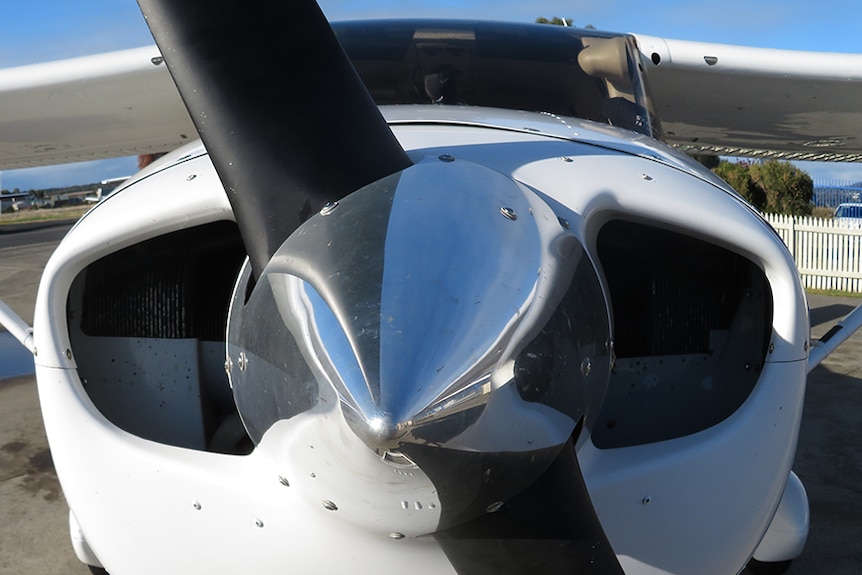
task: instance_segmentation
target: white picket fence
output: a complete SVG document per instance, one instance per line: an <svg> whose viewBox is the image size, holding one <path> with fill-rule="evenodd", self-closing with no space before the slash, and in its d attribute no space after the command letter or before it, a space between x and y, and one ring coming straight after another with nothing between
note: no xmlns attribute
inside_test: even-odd
<svg viewBox="0 0 862 575"><path fill-rule="evenodd" d="M771 214L764 214L764 218L775 228L793 256L805 287L824 290L836 290L853 293L862 293L862 229L839 225L837 222L829 219Z"/></svg>

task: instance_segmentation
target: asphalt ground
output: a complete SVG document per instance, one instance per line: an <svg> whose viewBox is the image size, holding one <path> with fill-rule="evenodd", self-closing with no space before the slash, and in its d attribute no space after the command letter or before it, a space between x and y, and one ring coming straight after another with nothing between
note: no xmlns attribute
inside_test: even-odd
<svg viewBox="0 0 862 575"><path fill-rule="evenodd" d="M862 333L855 335L810 374L795 470L805 484L811 505L811 531L807 547L787 572L793 575L859 575L862 571ZM68 510L51 461L40 413L34 377L28 376L8 378L0 380L0 574L76 575L90 572L75 558L68 536ZM71 223L0 225L0 297L30 324L39 277L50 254ZM813 336L823 335L832 324L862 302L859 298L810 296ZM0 345L0 371L10 364L7 353Z"/></svg>

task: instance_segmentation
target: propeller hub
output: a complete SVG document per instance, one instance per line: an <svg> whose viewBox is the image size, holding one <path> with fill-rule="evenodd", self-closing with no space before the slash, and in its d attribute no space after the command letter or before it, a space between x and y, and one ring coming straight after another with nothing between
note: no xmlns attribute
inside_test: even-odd
<svg viewBox="0 0 862 575"><path fill-rule="evenodd" d="M590 426L603 400L609 373L609 316L598 276L579 240L538 196L499 172L467 162L432 158L363 188L309 219L278 249L253 287L248 270L238 283L229 319L228 352L234 366L245 356L245 369L232 368L230 375L238 410L254 442L264 446L271 435L297 437L311 443L316 433L325 436L327 465L355 465L353 476L372 477L371 467L416 469L395 482L420 483L440 501L435 525L423 525L429 532L488 512L518 493L546 469L581 420ZM355 516L390 530L409 532L397 519L367 509ZM444 476L460 470L474 475L475 485L456 479L450 483ZM389 476L367 490L393 489Z"/></svg>

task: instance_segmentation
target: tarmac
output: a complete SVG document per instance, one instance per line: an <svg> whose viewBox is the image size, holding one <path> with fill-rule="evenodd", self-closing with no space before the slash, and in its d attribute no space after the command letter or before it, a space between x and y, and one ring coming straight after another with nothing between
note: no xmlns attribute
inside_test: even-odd
<svg viewBox="0 0 862 575"><path fill-rule="evenodd" d="M807 488L811 509L811 533L803 555L794 561L787 573L794 575L859 575L862 571L862 333L857 333L810 374L795 470ZM68 511L51 459L43 427L34 377L26 374L4 379L2 373L14 363L14 351L4 347L0 336L0 575L31 573L41 575L82 575L90 571L78 562L72 550L68 532ZM43 267L67 227L68 223L45 226L13 227L0 224L0 297L31 325L36 292ZM816 338L861 302L861 298L810 296L812 332Z"/></svg>

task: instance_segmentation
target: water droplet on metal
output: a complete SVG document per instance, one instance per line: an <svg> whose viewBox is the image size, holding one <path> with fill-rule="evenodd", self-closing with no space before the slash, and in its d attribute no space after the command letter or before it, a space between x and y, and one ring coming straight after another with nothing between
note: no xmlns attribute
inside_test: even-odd
<svg viewBox="0 0 862 575"><path fill-rule="evenodd" d="M513 209L509 207L501 207L500 210L501 214L508 219L513 221L517 220L517 215Z"/></svg>

